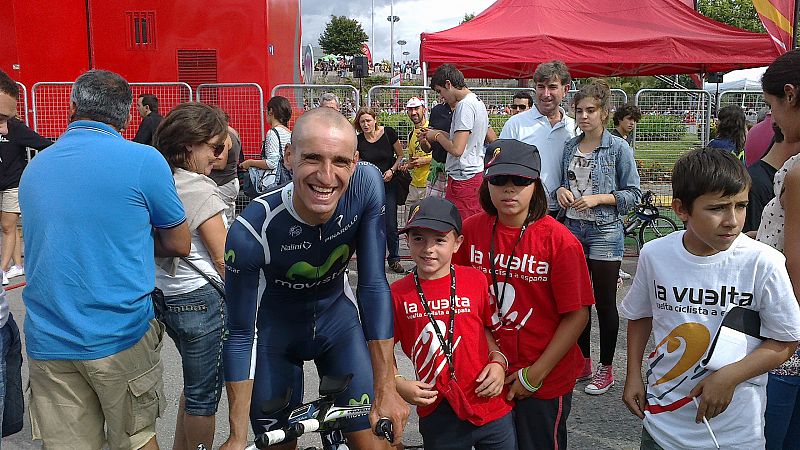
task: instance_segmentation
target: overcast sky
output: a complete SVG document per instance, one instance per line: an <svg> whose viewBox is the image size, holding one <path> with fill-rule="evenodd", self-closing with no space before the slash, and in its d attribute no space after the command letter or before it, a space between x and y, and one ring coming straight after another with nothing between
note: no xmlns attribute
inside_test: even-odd
<svg viewBox="0 0 800 450"><path fill-rule="evenodd" d="M408 43L401 49L411 53L406 57L402 56L400 46L395 44L395 61L418 59L420 33L441 31L458 25L466 13L477 15L493 4L495 0L394 0L394 13L400 20L395 23L394 41L404 40ZM358 20L365 32L372 38L372 6L374 2L374 42L371 46L373 59L378 61L390 58L390 22L386 19L390 14L390 0L301 0L303 36L303 45L312 44L315 50L315 58L322 56L317 53L318 39L331 15L344 16ZM758 81L765 68L732 71L723 78L725 82L746 78Z"/></svg>
<svg viewBox="0 0 800 450"><path fill-rule="evenodd" d="M315 59L322 55L316 54L318 39L331 15L344 16L358 20L367 35L372 37L372 6L374 2L374 43L371 47L374 59L378 61L390 58L390 22L386 19L390 14L390 0L301 0L303 36L303 45L312 44L315 49ZM404 59L418 59L420 33L440 31L457 26L466 13L478 14L494 3L494 0L394 0L394 15L399 17L399 21L395 23L394 41L403 40L408 41L403 50L411 53L406 57L402 57L400 45L395 46L395 60L400 61Z"/></svg>

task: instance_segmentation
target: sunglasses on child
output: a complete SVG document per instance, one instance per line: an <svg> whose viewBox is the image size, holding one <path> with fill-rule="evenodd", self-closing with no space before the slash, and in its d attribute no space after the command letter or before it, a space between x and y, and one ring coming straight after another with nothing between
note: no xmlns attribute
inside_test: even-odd
<svg viewBox="0 0 800 450"><path fill-rule="evenodd" d="M213 154L215 157L219 157L223 152L225 148L225 144L223 143L219 144L205 143L208 145L213 149Z"/></svg>
<svg viewBox="0 0 800 450"><path fill-rule="evenodd" d="M534 183L534 179L513 175L496 175L488 179L488 183L495 186L505 186L510 180L513 185L520 187L528 186Z"/></svg>

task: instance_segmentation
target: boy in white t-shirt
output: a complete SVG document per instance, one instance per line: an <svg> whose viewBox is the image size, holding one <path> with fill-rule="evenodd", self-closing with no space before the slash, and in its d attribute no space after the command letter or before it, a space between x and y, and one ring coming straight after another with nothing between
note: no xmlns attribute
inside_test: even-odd
<svg viewBox="0 0 800 450"><path fill-rule="evenodd" d="M778 366L792 354L800 337L800 313L781 253L742 234L751 178L741 162L729 153L715 149L699 149L687 153L676 162L673 172L673 210L686 226L686 232L676 232L647 244L642 250L632 287L620 306L620 314L628 319L628 361L623 400L632 413L643 419L641 449L710 448L726 448L749 449L764 448L764 421L766 372ZM733 306L758 311L762 343L740 360L712 371L704 363L724 316ZM651 331L656 345L648 357L647 390L641 378L643 356Z"/></svg>
<svg viewBox="0 0 800 450"><path fill-rule="evenodd" d="M450 130L439 130L431 128L421 130L427 142L439 144L448 153L445 168L448 179L445 197L455 204L463 220L481 211L477 193L483 179L482 175L484 167L484 143L489 126L487 110L483 102L465 86L463 73L451 64L444 64L437 69L430 81L430 87L445 101L451 105L456 105L452 117Z"/></svg>

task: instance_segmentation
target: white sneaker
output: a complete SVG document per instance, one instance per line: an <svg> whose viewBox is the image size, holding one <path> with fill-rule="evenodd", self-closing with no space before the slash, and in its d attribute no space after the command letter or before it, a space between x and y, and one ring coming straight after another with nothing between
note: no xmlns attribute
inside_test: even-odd
<svg viewBox="0 0 800 450"><path fill-rule="evenodd" d="M18 265L13 265L5 274L8 279L9 279L24 275L24 268Z"/></svg>
<svg viewBox="0 0 800 450"><path fill-rule="evenodd" d="M3 271L2 280L2 285L5 286L9 284L10 283L5 271Z"/></svg>
<svg viewBox="0 0 800 450"><path fill-rule="evenodd" d="M631 279L632 277L632 275L620 269L619 272L619 278L623 279L624 280Z"/></svg>

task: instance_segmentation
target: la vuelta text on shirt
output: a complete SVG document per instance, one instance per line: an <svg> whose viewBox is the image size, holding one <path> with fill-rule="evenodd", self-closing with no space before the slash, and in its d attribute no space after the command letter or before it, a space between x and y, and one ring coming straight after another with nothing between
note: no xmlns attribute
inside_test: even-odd
<svg viewBox="0 0 800 450"><path fill-rule="evenodd" d="M449 314L450 304L450 298L442 298L444 299L429 300L428 302L431 312L434 316L445 315ZM412 319L420 317L424 315L424 309L419 302L408 302L404 301L403 304L404 311L408 319ZM456 296L455 301L455 313L458 314L471 312L471 302L470 298Z"/></svg>
<svg viewBox="0 0 800 450"><path fill-rule="evenodd" d="M523 253L522 255L511 258L509 254L499 253L495 255L494 266L499 276L505 276L507 270L512 271L510 278L518 278L524 281L548 281L550 268L550 263L546 261L540 261L533 255ZM482 265L485 255L483 251L477 250L475 245L470 245L470 261L481 269L485 274L491 269ZM519 273L512 273L515 271Z"/></svg>
<svg viewBox="0 0 800 450"><path fill-rule="evenodd" d="M654 279L653 283L655 299L659 302L656 306L660 309L678 312L708 314L703 306L717 306L725 308L729 305L745 307L751 306L753 301L753 293L738 291L735 286L724 285L716 288L665 286L658 284ZM717 315L715 310L712 315Z"/></svg>

